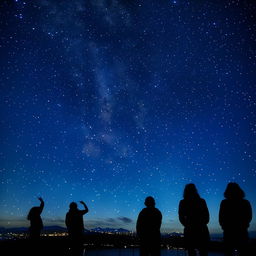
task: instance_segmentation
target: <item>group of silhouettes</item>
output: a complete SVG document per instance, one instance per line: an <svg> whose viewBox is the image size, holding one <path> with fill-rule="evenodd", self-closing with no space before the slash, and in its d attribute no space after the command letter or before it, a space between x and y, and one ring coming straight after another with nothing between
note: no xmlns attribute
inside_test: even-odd
<svg viewBox="0 0 256 256"><path fill-rule="evenodd" d="M225 248L225 255L232 256L235 249L240 256L248 256L247 247L249 238L248 235L248 228L252 218L252 209L249 201L245 199L245 193L237 183L232 182L228 184L224 194L225 199L221 201L219 212L219 223L223 230L223 237ZM179 204L179 220L184 227L184 237L185 247L189 256L196 256L198 251L200 256L208 256L208 244L210 240L209 231L207 225L210 219L207 205L205 200L201 198L195 185L191 183L185 186L183 197ZM160 256L161 252L161 235L160 231L162 220L162 214L155 206L155 201L153 197L149 196L145 199L145 207L138 215L136 226L137 235L140 241L140 256ZM88 208L84 202L79 201L84 207L83 211L78 209L78 205L74 202L70 203L69 210L66 215L65 221L70 239L70 254L74 256L80 256L83 252L83 238L84 230L83 215L88 212ZM31 240L35 241L40 238L40 233L43 227L43 223L40 215L44 207L44 202L42 198L39 198L40 202L40 206L31 208L27 217L30 222L30 226L29 231Z"/></svg>
<svg viewBox="0 0 256 256"><path fill-rule="evenodd" d="M65 222L68 232L70 240L70 255L75 256L79 256L83 254L83 242L84 228L83 215L89 211L87 205L82 201L79 202L84 206L84 210L79 210L77 203L71 202L69 206L69 210L66 215ZM31 208L27 217L30 222L29 233L30 240L36 245L40 238L40 234L43 228L43 224L41 216L44 207L44 203L43 199L39 196L40 206Z"/></svg>

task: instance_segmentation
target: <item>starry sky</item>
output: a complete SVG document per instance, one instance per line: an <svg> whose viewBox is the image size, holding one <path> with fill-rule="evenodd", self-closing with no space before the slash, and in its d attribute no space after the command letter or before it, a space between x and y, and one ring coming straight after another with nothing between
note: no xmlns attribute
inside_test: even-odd
<svg viewBox="0 0 256 256"><path fill-rule="evenodd" d="M249 0L165 0L153 1L135 0L131 1L119 0L39 0L35 1L17 0L2 0L0 4L0 80L1 88L0 111L1 115L0 152L1 167L0 172L0 227L28 226L26 215L32 206L39 205L38 196L42 196L46 202L42 217L45 225L64 225L63 221L70 202L84 200L90 211L85 217L85 227L122 227L134 231L137 216L143 205L146 196L151 195L156 198L156 206L162 211L163 217L162 231L181 231L182 227L178 220L177 209L186 183L195 183L201 196L206 200L210 213L210 232L219 232L218 211L227 183L233 181L240 184L256 213L256 113L255 109L256 37L256 4ZM256 218L251 222L251 230L256 230Z"/></svg>

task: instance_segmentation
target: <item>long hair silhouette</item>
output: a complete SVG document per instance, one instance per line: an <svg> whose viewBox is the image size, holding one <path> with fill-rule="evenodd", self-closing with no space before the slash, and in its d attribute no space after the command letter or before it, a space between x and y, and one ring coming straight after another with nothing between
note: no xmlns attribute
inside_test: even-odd
<svg viewBox="0 0 256 256"><path fill-rule="evenodd" d="M245 193L244 192L238 184L234 182L229 182L231 183L228 183L227 187L224 193L224 197L227 199L243 199L245 197Z"/></svg>
<svg viewBox="0 0 256 256"><path fill-rule="evenodd" d="M208 256L207 247L209 240L209 233L207 225L209 221L209 212L205 200L201 198L194 184L190 183L185 186L183 196L184 199L180 201L179 206L179 219L181 223L184 227L184 234L185 246L188 252L188 256L192 256L196 255L196 249L198 249L201 256Z"/></svg>
<svg viewBox="0 0 256 256"><path fill-rule="evenodd" d="M188 184L185 187L183 195L184 199L187 200L199 199L200 197L197 190L195 185L192 183Z"/></svg>
<svg viewBox="0 0 256 256"><path fill-rule="evenodd" d="M231 255L236 248L239 252L239 255L250 255L247 251L247 246L249 238L248 233L248 229L250 222L252 219L252 210L249 201L245 199L245 193L237 183L232 182L227 185L224 195L225 199L221 203L219 213L219 222L223 230L223 235L225 247L226 255Z"/></svg>

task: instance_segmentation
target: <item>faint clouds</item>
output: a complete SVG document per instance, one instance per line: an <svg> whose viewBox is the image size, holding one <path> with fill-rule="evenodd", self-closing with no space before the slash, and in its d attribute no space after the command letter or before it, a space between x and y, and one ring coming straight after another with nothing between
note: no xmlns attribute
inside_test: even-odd
<svg viewBox="0 0 256 256"><path fill-rule="evenodd" d="M124 223L132 223L133 221L133 220L127 217L119 217L118 220L122 221Z"/></svg>
<svg viewBox="0 0 256 256"><path fill-rule="evenodd" d="M99 145L98 147L95 143L91 142L89 142L85 144L82 152L85 154L87 155L85 156L92 157L98 157L100 154L100 150Z"/></svg>
<svg viewBox="0 0 256 256"><path fill-rule="evenodd" d="M141 101L137 103L138 107L137 113L134 115L134 119L136 124L137 129L145 130L145 123L144 125L145 119L147 112L145 105L142 101Z"/></svg>
<svg viewBox="0 0 256 256"><path fill-rule="evenodd" d="M129 225L133 223L133 220L129 218L124 216L119 216L121 217L111 218L103 218L88 220L85 222L87 223L86 226L90 228L101 227L109 227L114 228L127 227L127 225Z"/></svg>
<svg viewBox="0 0 256 256"><path fill-rule="evenodd" d="M110 133L106 133L99 131L98 130L98 134L88 135L87 133L86 140L82 152L88 157L96 158L103 155L105 158L105 163L110 164L112 164L115 160L115 158L127 158L132 156L133 154L131 146L124 143L120 140L118 135L116 134Z"/></svg>
<svg viewBox="0 0 256 256"><path fill-rule="evenodd" d="M47 226L57 225L58 226L65 226L65 220L63 218L59 217L60 218L44 218L44 225Z"/></svg>
<svg viewBox="0 0 256 256"><path fill-rule="evenodd" d="M120 25L121 24L126 26L130 26L131 22L131 18L129 13L121 3L120 1L116 0L91 0L91 5L97 9L98 11L102 13L102 16L106 23L110 26Z"/></svg>
<svg viewBox="0 0 256 256"><path fill-rule="evenodd" d="M85 2L87 1L72 1L73 4L74 2L75 8L78 12L82 12L86 11Z"/></svg>
<svg viewBox="0 0 256 256"><path fill-rule="evenodd" d="M101 137L104 142L111 145L111 143L112 145L114 141L114 137L112 135L108 134L102 134Z"/></svg>
<svg viewBox="0 0 256 256"><path fill-rule="evenodd" d="M116 221L116 219L112 218L107 218L106 221L110 223L115 223Z"/></svg>
<svg viewBox="0 0 256 256"><path fill-rule="evenodd" d="M133 154L132 149L130 145L123 145L125 144L121 145L120 146L118 151L119 157L123 158L127 158L132 156Z"/></svg>
<svg viewBox="0 0 256 256"><path fill-rule="evenodd" d="M89 2L82 0L66 1L62 2L46 0L41 0L40 3L41 6L46 9L49 15L55 15L55 21L60 24L67 24L72 22L72 24L81 25L77 16L78 14L82 13L95 11L101 13L102 21L106 24L110 26L122 25L123 26L129 26L131 23L131 18L129 13L119 0L90 0Z"/></svg>

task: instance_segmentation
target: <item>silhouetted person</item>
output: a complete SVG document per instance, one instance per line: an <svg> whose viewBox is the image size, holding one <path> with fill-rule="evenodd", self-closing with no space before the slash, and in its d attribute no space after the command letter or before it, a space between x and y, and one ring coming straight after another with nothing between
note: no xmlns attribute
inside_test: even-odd
<svg viewBox="0 0 256 256"><path fill-rule="evenodd" d="M179 202L179 219L181 223L184 227L184 234L185 246L188 252L188 256L192 256L196 255L196 248L199 252L199 255L204 256L208 255L209 232L207 225L209 221L209 213L207 205L204 199L200 198L197 190L195 184L187 184L185 187L183 197L185 198Z"/></svg>
<svg viewBox="0 0 256 256"><path fill-rule="evenodd" d="M66 215L66 217L65 221L67 228L71 243L71 255L73 256L78 255L78 256L82 255L83 251L83 242L84 230L83 215L87 213L88 212L88 208L84 202L80 200L80 203L84 206L84 210L79 210L77 205L75 202L71 202L69 207L71 207Z"/></svg>
<svg viewBox="0 0 256 256"><path fill-rule="evenodd" d="M160 229L162 221L162 215L160 211L156 208L155 207L155 201L153 197L150 196L145 199L145 204L146 208L145 208L140 212L138 217L136 226L137 234L140 240L140 256L160 256L160 246L161 238Z"/></svg>
<svg viewBox="0 0 256 256"><path fill-rule="evenodd" d="M240 187L237 183L232 183L232 182L228 184L224 194L225 199L221 202L219 214L219 222L224 232L223 237L226 251L226 255L231 255L235 249L239 251L239 255L251 255L246 252L248 240L249 239L247 230L252 219L252 211L251 206L248 200L244 199L245 195L244 191Z"/></svg>
<svg viewBox="0 0 256 256"><path fill-rule="evenodd" d="M35 240L39 240L41 231L43 228L43 223L41 218L41 214L43 210L44 206L44 202L42 198L40 196L39 199L40 203L41 202L39 207L32 207L29 212L27 218L30 221L29 234L30 239Z"/></svg>

